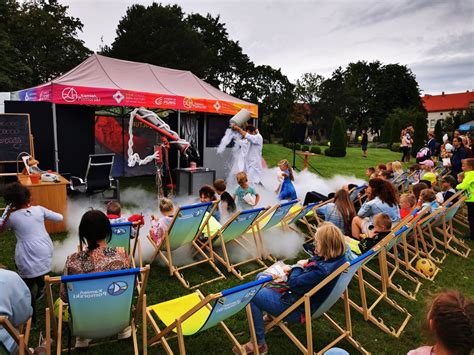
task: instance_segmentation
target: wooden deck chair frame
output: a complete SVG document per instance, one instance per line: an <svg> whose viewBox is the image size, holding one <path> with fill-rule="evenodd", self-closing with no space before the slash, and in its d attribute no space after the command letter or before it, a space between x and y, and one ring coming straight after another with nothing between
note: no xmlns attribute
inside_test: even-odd
<svg viewBox="0 0 474 355"><path fill-rule="evenodd" d="M276 261L276 259L269 254L266 249L264 244L263 237L263 232L267 230L275 228L279 226L283 228L282 224L287 215L290 214L290 209L300 200L296 199L291 201L281 202L270 208L259 216L256 221L253 227L256 231L258 235L259 241L261 248L261 258ZM278 215L274 221L273 219L280 208L289 208L286 214L279 216Z"/></svg>
<svg viewBox="0 0 474 355"><path fill-rule="evenodd" d="M387 264L387 286L406 298L410 300L415 300L422 284L417 277L402 269L399 255L401 255L403 237L412 232L418 221L422 216L418 210L414 210L410 216L410 218L403 221L405 226L398 236L396 236L385 244L385 249ZM396 275L404 279L405 281L410 282L414 285L412 289L408 290L394 281Z"/></svg>
<svg viewBox="0 0 474 355"><path fill-rule="evenodd" d="M17 328L10 322L7 316L0 316L0 326L4 328L6 332L10 335L18 347L18 354L20 355L29 354L33 354L28 347L28 343L30 334L31 326L31 316L27 321L27 322L21 325ZM0 344L0 347L4 345Z"/></svg>
<svg viewBox="0 0 474 355"><path fill-rule="evenodd" d="M259 216L267 211L268 207L263 208L257 208L250 210L238 211L225 222L218 231L211 235L206 242L202 243L202 248L206 248L213 257L217 260L231 273L241 280L250 275L262 271L268 267L261 258L262 253L262 247L260 244L260 240L256 230L256 224ZM224 234L229 226L240 217L245 214L255 213L260 212L240 235L235 235L232 240L225 241ZM228 246L231 242L232 243L250 255L254 254L250 258L237 262L232 262L229 257ZM256 263L260 267L244 274L239 270L239 267L251 263ZM246 232L251 232L252 238L251 242L245 236ZM222 251L222 255L216 250L216 246L221 247ZM252 241L254 243L256 250L252 250Z"/></svg>
<svg viewBox="0 0 474 355"><path fill-rule="evenodd" d="M418 238L417 227L429 218L433 213L431 213L427 210L423 210L418 213L421 215L421 218L417 219L415 227L411 231L411 233L403 233L402 236L401 250L403 257L399 259L399 265L403 266L405 270L404 271L410 272L422 278L430 281L434 281L434 279L437 275L440 270L438 266L433 275L429 277L416 269L413 264L420 258L424 258L428 257L425 251L427 248L423 250L419 249L423 247L423 239L420 244ZM436 211L434 213L438 213L441 211Z"/></svg>
<svg viewBox="0 0 474 355"><path fill-rule="evenodd" d="M290 214L288 214L286 218L282 220L282 227L285 229L292 230L299 234L304 236L306 242L311 241L315 238L305 233L304 233L291 225L295 224L299 221L303 223L307 227L310 232L313 227L309 223L304 217L312 212L314 214L316 213L316 209L321 206L324 202L315 202L302 207L296 211Z"/></svg>
<svg viewBox="0 0 474 355"><path fill-rule="evenodd" d="M204 248L198 243L198 237L203 233L204 228L208 228L208 236L209 234L209 229L208 222L218 205L218 201L214 201L215 202L202 203L180 207L176 212L160 245L157 245L156 243L149 233L147 237L155 250L154 254L151 260L154 261L158 255L168 268L170 276L175 276L184 287L188 289L193 289L203 285L217 281L225 278L225 276L214 263L214 255L212 252L212 244L210 247L211 251L208 255L204 252ZM193 237L193 240L189 244L195 249L194 257L200 256L200 260L185 265L177 266L174 263L172 254L174 250L171 245L170 234L171 234L181 212L189 209L202 207L207 205L209 206L207 211L201 221L196 233ZM217 277L192 286L186 279L182 273L182 271L207 262L218 275ZM166 253L163 253L163 248Z"/></svg>
<svg viewBox="0 0 474 355"><path fill-rule="evenodd" d="M253 322L251 315L250 304L251 300L264 284L272 280L272 276L268 276L261 279L237 286L221 292L204 296L199 289L195 291L200 300L191 308L186 310L165 328L160 329L156 320L153 314L153 306L147 307L146 312L146 317L152 328L155 335L147 341L149 347L161 343L167 355L174 354L168 342L169 336L175 328L176 330L180 355L186 354L183 327L183 323L202 309L207 308L210 312L204 324L193 334L195 334L214 325L207 326L214 307L226 304L225 297L246 290L251 290L244 296L246 303L245 308L247 315L251 340L256 350L255 354L259 354ZM228 318L237 312L234 312L217 323L224 331L235 347L240 349L241 354L246 354L244 349L230 329L224 322ZM241 308L245 303L239 302L234 302L235 305L241 304L236 308ZM255 293L255 287L259 288ZM214 303L213 307L210 303Z"/></svg>
<svg viewBox="0 0 474 355"><path fill-rule="evenodd" d="M423 249L423 254L425 254L427 258L438 264L442 264L444 261L447 255L444 250L438 249L433 230L435 227L442 223L441 219L446 210L442 205L435 210L431 214L431 215L419 221L421 222L417 224L417 228L416 232L419 240Z"/></svg>
<svg viewBox="0 0 474 355"><path fill-rule="evenodd" d="M428 248L428 254L431 259L439 263L443 262L447 255L444 250L439 249L438 245L445 247L445 240L447 236L444 236L443 241L439 240L435 235L434 230L439 231L441 226L447 222L452 221L453 216L450 214L454 213L455 214L454 208L459 208L464 200L466 198L462 196L462 191L458 191L440 206L440 213L427 224L425 228L422 228L420 232L426 232L429 237L428 241L426 238L426 245ZM442 257L441 258L431 255L435 252ZM452 203L456 199L462 201L459 203ZM461 241L455 237L454 233L451 233L455 240ZM447 218L448 213L451 215ZM442 232L444 233L444 229Z"/></svg>
<svg viewBox="0 0 474 355"><path fill-rule="evenodd" d="M386 254L386 250L385 246L396 236L403 233L408 227L399 223L392 232L373 248L374 254L378 259L380 272L379 277L375 277L380 281L380 289L374 286L364 278L364 271L373 276L376 274L373 270L366 267L367 263L357 270L356 279L357 279L360 293L361 303L360 305L351 299L349 301L350 305L357 311L362 314L365 321L371 322L384 332L393 336L399 338L412 316L407 310L399 305L394 300L389 297L388 292L389 287L388 282L388 271ZM405 317L397 329L392 326L388 326L385 322L382 317L378 317L374 315L374 309L383 301ZM373 292L377 298L369 306L367 295L367 291Z"/></svg>
<svg viewBox="0 0 474 355"><path fill-rule="evenodd" d="M53 337L56 341L56 352L58 355L62 353L63 315L63 310L68 304L59 299L58 319L56 319L53 311L55 306L52 289L52 285L60 285L62 282L61 277L51 277L47 274L45 278L48 307L46 309L46 343L47 355L51 354L52 343ZM131 319L132 337L134 349L134 354L139 354L137 333L136 328L141 317L142 324L142 339L143 353L147 355L146 338L146 318L145 314L146 302L146 297L145 293L150 267L149 265L139 269L139 274L137 275L136 286L138 295L135 308L132 302L132 315ZM89 346L94 346L104 344L104 342L100 342ZM97 276L103 275L109 273L96 273ZM53 336L51 334L51 327L53 330ZM141 279L141 285L138 283ZM121 271L129 271L127 270L118 270Z"/></svg>
<svg viewBox="0 0 474 355"><path fill-rule="evenodd" d="M265 331L268 332L277 326L282 330L299 350L304 354L311 354L315 353L321 355L341 341L345 339L360 352L363 354L370 354L360 343L353 338L351 315L350 315L349 292L346 284L344 290L338 294L331 293L328 297L312 315L311 310L311 297L333 280L339 277L345 273L347 277L346 282L348 284L356 271L361 265L369 260L373 257L374 252L372 250L349 262L347 262L342 265L311 290L302 296L299 300L294 303L286 310L276 317L271 317L272 320L265 327ZM321 350L314 352L314 341L315 335L313 335L312 322L315 318L322 318L328 321L331 326L339 333L338 337L332 341ZM306 336L306 346L296 337L284 320L288 315L300 307L304 307L304 313ZM340 297L344 304L344 325L342 326L327 314L327 313ZM336 292L337 283L332 290ZM354 267L354 269L349 268Z"/></svg>
<svg viewBox="0 0 474 355"><path fill-rule="evenodd" d="M435 238L435 242L437 242L443 246L447 250L459 256L466 258L469 256L471 250L469 246L462 240L455 236L456 232L453 225L453 220L456 214L451 215L456 208L458 212L463 205L467 197L465 196L459 196L457 201L450 206L446 208L445 213L441 217L441 226L436 226L436 230L443 236L443 240L439 240L438 238Z"/></svg>

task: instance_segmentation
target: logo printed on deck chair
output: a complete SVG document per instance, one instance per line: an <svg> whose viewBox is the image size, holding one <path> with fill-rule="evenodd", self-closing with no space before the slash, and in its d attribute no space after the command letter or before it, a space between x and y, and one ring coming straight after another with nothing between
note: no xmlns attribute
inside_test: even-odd
<svg viewBox="0 0 474 355"><path fill-rule="evenodd" d="M113 228L113 233L117 235L119 235L126 234L127 232L127 230L123 228L117 227L119 228Z"/></svg>
<svg viewBox="0 0 474 355"><path fill-rule="evenodd" d="M124 293L128 288L128 284L124 281L115 281L110 284L107 289L108 294L112 296L118 296Z"/></svg>

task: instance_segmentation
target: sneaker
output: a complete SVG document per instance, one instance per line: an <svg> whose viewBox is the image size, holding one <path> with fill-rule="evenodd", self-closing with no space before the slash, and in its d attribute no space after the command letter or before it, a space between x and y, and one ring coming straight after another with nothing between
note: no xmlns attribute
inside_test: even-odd
<svg viewBox="0 0 474 355"><path fill-rule="evenodd" d="M313 242L303 243L303 249L305 253L312 257L314 256L314 252L315 246Z"/></svg>
<svg viewBox="0 0 474 355"><path fill-rule="evenodd" d="M89 345L92 339L91 339L76 337L75 349L76 348L85 348L89 347Z"/></svg>
<svg viewBox="0 0 474 355"><path fill-rule="evenodd" d="M118 333L117 338L119 340L130 338L132 334L132 330L131 326L128 326L120 332Z"/></svg>
<svg viewBox="0 0 474 355"><path fill-rule="evenodd" d="M244 351L247 354L254 354L254 350L252 342L249 342L243 345ZM264 344L259 344L258 347L259 353L262 355L266 355L268 352L268 346L265 342ZM240 350L238 347L234 346L232 349L233 353L236 354L241 354Z"/></svg>
<svg viewBox="0 0 474 355"><path fill-rule="evenodd" d="M45 296L46 286L44 286L40 289L38 289L38 291L36 295L36 301L40 300Z"/></svg>
<svg viewBox="0 0 474 355"><path fill-rule="evenodd" d="M208 237L207 237L203 234L201 234L198 238L200 242L204 243L203 244L207 242L208 241Z"/></svg>

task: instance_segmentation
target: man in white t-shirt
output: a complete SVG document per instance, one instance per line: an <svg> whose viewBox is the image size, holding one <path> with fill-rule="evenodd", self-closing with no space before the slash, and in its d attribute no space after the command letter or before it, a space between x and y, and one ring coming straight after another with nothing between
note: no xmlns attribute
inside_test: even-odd
<svg viewBox="0 0 474 355"><path fill-rule="evenodd" d="M262 160L263 138L259 133L257 129L252 125L248 125L244 131L240 126L234 125L232 129L240 133L244 139L246 139L249 143L248 152L246 157L245 166L245 170L244 170L247 174L249 183L253 185L257 184L261 184L262 164Z"/></svg>

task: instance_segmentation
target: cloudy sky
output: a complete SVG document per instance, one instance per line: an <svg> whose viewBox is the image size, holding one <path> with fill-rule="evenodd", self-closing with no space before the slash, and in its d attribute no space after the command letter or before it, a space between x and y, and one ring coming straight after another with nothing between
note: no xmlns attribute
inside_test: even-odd
<svg viewBox="0 0 474 355"><path fill-rule="evenodd" d="M226 25L231 39L239 41L244 52L257 64L267 64L282 70L293 82L305 72L314 72L327 77L338 67L359 60L379 60L383 63L398 63L409 66L415 74L423 93L459 92L474 89L474 1L469 0L321 0L182 0L175 2L162 0L163 4L178 3L186 13L195 13L219 15ZM153 1L113 0L59 0L69 6L69 13L83 21L84 29L80 36L89 48L96 51L101 43L108 44L113 42L117 25L129 5L136 3L149 4Z"/></svg>

